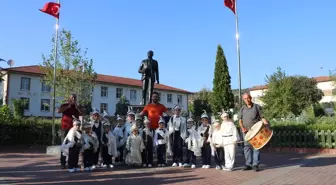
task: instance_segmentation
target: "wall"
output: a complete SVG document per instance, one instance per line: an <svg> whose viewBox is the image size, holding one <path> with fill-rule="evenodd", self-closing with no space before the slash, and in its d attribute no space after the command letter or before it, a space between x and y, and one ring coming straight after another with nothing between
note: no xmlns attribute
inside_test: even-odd
<svg viewBox="0 0 336 185"><path fill-rule="evenodd" d="M29 110L24 111L26 116L41 116L52 117L52 98L51 93L46 92L42 92L42 87L41 78L37 76L30 75L16 74L10 74L9 87L9 91L5 91L6 84L8 81L6 77L1 85L3 89L3 96L4 100L7 92L8 92L8 104L11 105L12 104L11 99L16 98L20 98L25 97L30 98L29 105ZM92 106L100 110L100 103L108 103L107 113L114 116L116 104L119 100L119 98L116 98L116 88L123 88L123 94L129 101L130 99L130 90L136 90L136 100L131 102L130 100L131 105L139 105L141 101L142 93L142 89L141 88L126 86L119 86L111 84L96 84L94 88ZM187 111L188 105L188 101L187 94L175 92L157 90L161 95L161 99L160 103L164 104L168 108L172 108L177 102L177 95L182 95L182 100L181 105L183 110ZM21 81L21 77L26 77L31 79L30 91L25 91L20 89ZM50 111L41 111L41 99L50 99ZM108 93L107 97L101 97L101 86L108 87ZM167 102L167 95L172 93L172 103ZM62 115L56 113L57 118ZM57 108L60 105L56 104Z"/></svg>

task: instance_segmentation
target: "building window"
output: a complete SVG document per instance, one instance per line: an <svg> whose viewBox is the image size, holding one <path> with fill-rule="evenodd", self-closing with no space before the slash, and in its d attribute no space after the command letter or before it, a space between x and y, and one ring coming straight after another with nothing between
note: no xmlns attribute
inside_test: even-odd
<svg viewBox="0 0 336 185"><path fill-rule="evenodd" d="M51 91L51 87L44 82L42 82L42 92L50 92Z"/></svg>
<svg viewBox="0 0 336 185"><path fill-rule="evenodd" d="M105 87L101 86L101 97L108 97L108 87Z"/></svg>
<svg viewBox="0 0 336 185"><path fill-rule="evenodd" d="M49 112L50 110L50 99L41 99L41 111L45 112Z"/></svg>
<svg viewBox="0 0 336 185"><path fill-rule="evenodd" d="M329 90L323 90L324 97L325 96L332 96L333 92L332 89L327 89Z"/></svg>
<svg viewBox="0 0 336 185"><path fill-rule="evenodd" d="M172 94L167 94L167 103L172 103Z"/></svg>
<svg viewBox="0 0 336 185"><path fill-rule="evenodd" d="M137 97L137 93L136 90L130 90L130 100L132 101L136 101Z"/></svg>
<svg viewBox="0 0 336 185"><path fill-rule="evenodd" d="M103 114L105 110L107 113L108 109L107 111L108 105L107 103L101 103L100 106L100 113Z"/></svg>
<svg viewBox="0 0 336 185"><path fill-rule="evenodd" d="M24 106L24 110L29 110L30 98L22 97L20 99L25 101Z"/></svg>
<svg viewBox="0 0 336 185"><path fill-rule="evenodd" d="M182 95L177 95L177 102L178 104L182 103Z"/></svg>
<svg viewBox="0 0 336 185"><path fill-rule="evenodd" d="M30 85L31 79L30 78L22 77L21 78L21 90L30 90Z"/></svg>
<svg viewBox="0 0 336 185"><path fill-rule="evenodd" d="M158 100L160 103L161 99L161 93L158 93Z"/></svg>
<svg viewBox="0 0 336 185"><path fill-rule="evenodd" d="M123 95L123 89L121 88L116 88L116 98L121 98Z"/></svg>

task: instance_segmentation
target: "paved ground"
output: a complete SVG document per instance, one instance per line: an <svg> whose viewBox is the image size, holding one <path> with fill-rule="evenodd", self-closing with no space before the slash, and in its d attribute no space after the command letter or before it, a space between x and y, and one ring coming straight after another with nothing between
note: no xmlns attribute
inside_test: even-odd
<svg viewBox="0 0 336 185"><path fill-rule="evenodd" d="M237 168L232 172L219 171L214 169L202 169L174 168L170 167L160 168L142 169L130 168L118 166L112 170L100 169L90 173L84 172L70 174L66 171L60 169L58 157L48 156L42 153L25 152L15 153L0 153L0 185L7 184L32 184L36 185L45 184L57 184L70 185L79 184L83 185L87 184L96 185L102 184L125 185L143 184L144 185L154 185L173 184L180 185L184 184L189 185L239 185L277 184L286 185L293 184L297 185L302 184L329 184L327 185L336 184L336 156L319 156L289 153L264 153L261 155L262 163L261 167L263 171L257 172L250 171L246 172L239 170L244 163L243 155L237 155L236 164Z"/></svg>

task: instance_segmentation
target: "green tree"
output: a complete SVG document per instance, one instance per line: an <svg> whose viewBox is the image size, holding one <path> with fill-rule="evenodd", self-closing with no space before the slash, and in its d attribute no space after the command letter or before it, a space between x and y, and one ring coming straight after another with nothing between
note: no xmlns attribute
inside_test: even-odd
<svg viewBox="0 0 336 185"><path fill-rule="evenodd" d="M223 108L226 112L227 111L232 108L234 108L234 96L231 89L231 79L228 68L227 62L222 47L218 44L217 51L215 67L213 83L213 93L211 101L211 106L213 114L214 113L221 112Z"/></svg>
<svg viewBox="0 0 336 185"><path fill-rule="evenodd" d="M264 95L261 99L265 105L264 106L264 110L265 114L269 119L274 118L282 118L292 114L296 116L300 115L303 110L309 106L319 102L322 97L322 92L318 89L316 85L317 83L315 79L310 78L302 76L286 76L285 72L278 67L276 72L269 76L266 76L267 88Z"/></svg>
<svg viewBox="0 0 336 185"><path fill-rule="evenodd" d="M128 106L130 106L129 100L126 100L128 99L124 96L122 96L119 101L116 105L116 107L115 116L120 115L126 115L128 111Z"/></svg>
<svg viewBox="0 0 336 185"><path fill-rule="evenodd" d="M189 105L189 111L191 111L195 117L195 118L199 118L203 112L203 110L205 110L209 113L211 113L211 104L210 104L212 93L211 91L205 88L203 88L198 92L193 95L193 100L191 105Z"/></svg>
<svg viewBox="0 0 336 185"><path fill-rule="evenodd" d="M87 49L83 50L79 47L79 42L73 38L71 32L64 29L60 33L58 41L58 55L56 63L56 96L58 102L63 103L66 99L71 93L77 93L79 104L85 107L91 107L92 93L95 82L97 75L93 68L93 60L87 57ZM46 74L42 80L47 86L53 87L54 56L54 47L49 55L42 55L43 62L40 66L41 70ZM52 46L55 42L55 36L52 40Z"/></svg>
<svg viewBox="0 0 336 185"><path fill-rule="evenodd" d="M13 113L14 111L14 117L18 119L22 118L24 115L24 109L26 105L28 102L27 100L18 98L19 99L12 99L13 106L14 110Z"/></svg>

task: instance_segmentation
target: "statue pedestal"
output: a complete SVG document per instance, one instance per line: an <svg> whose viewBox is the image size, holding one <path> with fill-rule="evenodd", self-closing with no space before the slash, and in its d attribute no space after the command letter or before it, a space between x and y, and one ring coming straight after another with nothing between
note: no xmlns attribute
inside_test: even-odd
<svg viewBox="0 0 336 185"><path fill-rule="evenodd" d="M144 109L145 105L132 105L128 106L128 108L129 110L132 106L132 110L136 113L139 113Z"/></svg>

